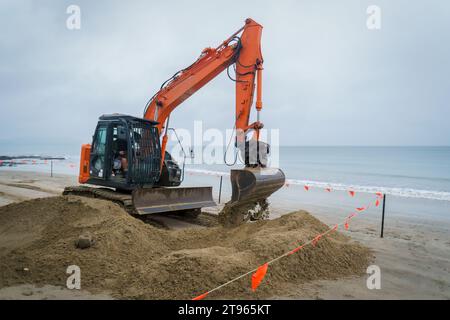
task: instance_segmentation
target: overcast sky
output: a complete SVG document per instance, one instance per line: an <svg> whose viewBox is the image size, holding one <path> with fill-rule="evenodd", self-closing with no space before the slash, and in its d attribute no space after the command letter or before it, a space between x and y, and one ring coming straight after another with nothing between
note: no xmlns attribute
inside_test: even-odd
<svg viewBox="0 0 450 320"><path fill-rule="evenodd" d="M450 145L450 81L450 2L425 0L411 1L389 0L317 1L153 1L2 1L0 5L0 154L20 151L43 152L72 147L77 154L80 143L89 142L100 114L117 112L141 116L146 102L169 76L195 61L203 48L217 45L241 26L249 16L264 26L262 42L264 61L263 121L267 128L279 128L282 145ZM232 129L234 114L234 83L223 73L181 105L171 117L171 126L191 129L195 120L203 120L205 128ZM67 8L71 3L81 7L81 30L66 29ZM381 8L381 30L368 30L366 8L373 3Z"/></svg>

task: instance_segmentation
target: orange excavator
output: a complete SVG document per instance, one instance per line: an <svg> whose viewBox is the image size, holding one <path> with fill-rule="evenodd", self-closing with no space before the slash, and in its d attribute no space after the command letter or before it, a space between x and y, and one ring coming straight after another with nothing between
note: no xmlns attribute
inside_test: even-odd
<svg viewBox="0 0 450 320"><path fill-rule="evenodd" d="M201 208L215 205L212 196L212 187L180 187L183 175L182 169L166 149L168 138L170 116L175 108L219 74L226 70L230 78L235 82L236 90L235 113L236 147L245 163L245 168L237 170L231 170L232 196L219 215L219 220L226 225L235 225L250 219L262 219L268 212L267 198L284 184L286 178L281 170L266 167L270 150L269 145L259 140L260 131L263 127L260 117L262 106L262 82L263 60L261 52L261 42L262 26L251 19L247 19L244 26L238 30L216 48L205 48L195 62L186 68L177 72L162 84L160 90L154 94L147 104L142 118L119 114L102 115L99 119L93 138L92 144L83 144L81 150L79 181L82 185L65 188L64 194L72 194L103 198L120 203L131 213L137 215L176 211L197 215ZM257 120L249 124L255 88ZM235 80L230 76L229 71L230 66L235 68Z"/></svg>

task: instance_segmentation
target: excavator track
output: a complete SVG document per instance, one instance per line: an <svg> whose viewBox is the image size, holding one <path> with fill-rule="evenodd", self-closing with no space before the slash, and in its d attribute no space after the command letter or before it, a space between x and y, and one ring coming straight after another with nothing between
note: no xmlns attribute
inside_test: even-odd
<svg viewBox="0 0 450 320"><path fill-rule="evenodd" d="M72 186L64 188L63 195L74 195L87 197L96 198L107 200L114 202L118 204L125 209L128 213L132 215L136 215L137 213L133 203L132 195L128 193L119 192L111 189L105 188L92 187L84 186Z"/></svg>
<svg viewBox="0 0 450 320"><path fill-rule="evenodd" d="M162 221L157 217L164 216L172 220L181 220L194 225L209 226L213 226L217 225L217 218L210 214L204 212L199 218L199 214L202 213L200 209L190 209L163 213L149 214L141 215L135 206L133 201L133 197L131 193L118 192L111 189L105 188L82 186L71 186L65 188L62 195L72 195L107 200L118 204L128 213L134 217L152 225L158 228L170 229L166 222Z"/></svg>

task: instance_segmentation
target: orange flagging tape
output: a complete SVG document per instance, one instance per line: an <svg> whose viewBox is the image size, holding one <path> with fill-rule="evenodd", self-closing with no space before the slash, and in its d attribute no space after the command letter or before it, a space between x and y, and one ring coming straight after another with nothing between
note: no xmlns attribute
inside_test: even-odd
<svg viewBox="0 0 450 320"><path fill-rule="evenodd" d="M314 237L314 238L298 247L271 260L262 265L257 268L240 275L194 298L191 300L200 300L205 298L208 294L212 292L220 289L252 273L251 287L254 292L259 286L267 273L268 265L273 263L285 257L293 254L297 252L302 249L310 243L314 248L317 243L322 237L327 236L338 229L339 225L344 225L345 230L349 230L349 221L354 217L359 214L355 212L349 215L342 223L336 224L325 232ZM370 208L371 204L368 204L367 206L356 208L357 211L364 211ZM383 195L379 192L377 192L376 207L379 203L379 198ZM351 196L354 196L355 192L351 190L349 192ZM304 185L305 190L309 190L309 186Z"/></svg>
<svg viewBox="0 0 450 320"><path fill-rule="evenodd" d="M304 247L304 245L300 245L302 246L299 246L289 252L289 255L293 254L300 250Z"/></svg>
<svg viewBox="0 0 450 320"><path fill-rule="evenodd" d="M321 239L322 235L323 234L320 234L316 236L312 241L312 245L315 246L316 246L318 241Z"/></svg>
<svg viewBox="0 0 450 320"><path fill-rule="evenodd" d="M201 300L205 298L209 293L210 292L206 292L192 299L193 300Z"/></svg>
<svg viewBox="0 0 450 320"><path fill-rule="evenodd" d="M268 267L268 263L265 263L265 264L259 267L256 272L252 275L251 286L253 291L257 291L255 290L257 289L264 278L267 272Z"/></svg>

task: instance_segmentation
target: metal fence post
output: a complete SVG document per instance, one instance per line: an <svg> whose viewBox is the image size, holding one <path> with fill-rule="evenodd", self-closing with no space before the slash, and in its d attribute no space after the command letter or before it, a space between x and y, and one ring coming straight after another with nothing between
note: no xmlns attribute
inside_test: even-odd
<svg viewBox="0 0 450 320"><path fill-rule="evenodd" d="M224 176L220 176L220 180L219 191L219 197L218 202L220 205L221 199L222 183L223 177Z"/></svg>
<svg viewBox="0 0 450 320"><path fill-rule="evenodd" d="M383 194L383 198L382 213L381 230L381 232L380 237L383 238L384 234L384 228L385 212L386 195L387 194Z"/></svg>

